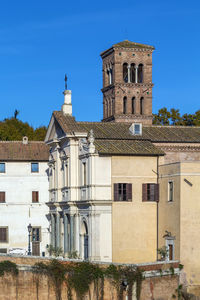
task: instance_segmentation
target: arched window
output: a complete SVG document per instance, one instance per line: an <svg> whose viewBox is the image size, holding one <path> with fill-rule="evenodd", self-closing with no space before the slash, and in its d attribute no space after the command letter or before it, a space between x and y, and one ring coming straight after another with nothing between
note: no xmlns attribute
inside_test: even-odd
<svg viewBox="0 0 200 300"><path fill-rule="evenodd" d="M139 64L138 69L138 83L143 83L143 64Z"/></svg>
<svg viewBox="0 0 200 300"><path fill-rule="evenodd" d="M123 65L123 79L126 84L128 81L128 65L129 64L125 63Z"/></svg>
<svg viewBox="0 0 200 300"><path fill-rule="evenodd" d="M140 99L140 114L142 115L144 112L144 99L142 96Z"/></svg>
<svg viewBox="0 0 200 300"><path fill-rule="evenodd" d="M130 69L130 81L133 83L135 83L135 65L136 64L132 63Z"/></svg>
<svg viewBox="0 0 200 300"><path fill-rule="evenodd" d="M123 114L126 114L127 112L127 97L124 97L123 100Z"/></svg>
<svg viewBox="0 0 200 300"><path fill-rule="evenodd" d="M132 100L132 114L135 114L135 97L133 97Z"/></svg>

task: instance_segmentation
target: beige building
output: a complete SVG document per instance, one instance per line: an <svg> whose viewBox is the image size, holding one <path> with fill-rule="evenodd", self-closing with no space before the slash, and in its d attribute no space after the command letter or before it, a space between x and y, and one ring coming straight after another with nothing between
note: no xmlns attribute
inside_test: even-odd
<svg viewBox="0 0 200 300"><path fill-rule="evenodd" d="M158 249L166 246L166 260L178 259L184 265L185 275L184 282L189 289L200 286L199 272L200 268L198 254L200 239L198 235L200 208L198 202L199 194L200 128L187 127L157 126L152 126L152 53L154 47L126 41L112 46L101 54L103 61L103 99L104 111L103 122L76 122L72 114L71 91L64 90L64 103L61 110L53 113L49 126L45 142L51 147L49 162L50 171L49 176L50 185L49 212L51 216L50 227L52 246L62 246L67 256L75 250L79 257L86 259L124 263L137 263L155 261L159 258Z"/></svg>

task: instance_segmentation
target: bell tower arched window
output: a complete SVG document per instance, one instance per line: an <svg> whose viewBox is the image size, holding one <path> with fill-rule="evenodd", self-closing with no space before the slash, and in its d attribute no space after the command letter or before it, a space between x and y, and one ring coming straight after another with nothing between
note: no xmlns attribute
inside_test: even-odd
<svg viewBox="0 0 200 300"><path fill-rule="evenodd" d="M126 84L128 81L128 65L129 64L125 63L123 65L123 79Z"/></svg>
<svg viewBox="0 0 200 300"><path fill-rule="evenodd" d="M126 114L127 112L127 97L124 97L123 100L123 114Z"/></svg>
<svg viewBox="0 0 200 300"><path fill-rule="evenodd" d="M130 67L130 81L133 83L135 83L135 65L133 62Z"/></svg>
<svg viewBox="0 0 200 300"><path fill-rule="evenodd" d="M144 112L144 99L142 96L140 99L140 114L142 115Z"/></svg>
<svg viewBox="0 0 200 300"><path fill-rule="evenodd" d="M132 114L135 114L135 97L133 97L132 100Z"/></svg>
<svg viewBox="0 0 200 300"><path fill-rule="evenodd" d="M138 69L138 83L143 83L143 64L139 64Z"/></svg>

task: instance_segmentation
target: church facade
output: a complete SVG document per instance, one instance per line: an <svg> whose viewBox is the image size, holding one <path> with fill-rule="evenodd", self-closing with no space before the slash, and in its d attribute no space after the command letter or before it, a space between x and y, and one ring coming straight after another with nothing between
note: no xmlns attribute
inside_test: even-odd
<svg viewBox="0 0 200 300"><path fill-rule="evenodd" d="M83 259L124 263L138 263L155 261L160 258L158 254L160 248L166 247L166 260L178 260L185 265L186 279L186 285L190 288L200 285L199 278L198 246L200 242L198 235L200 224L198 217L199 209L199 186L200 174L199 170L200 152L200 128L188 127L158 126L152 125L152 53L155 47L125 41L112 46L101 54L103 62L103 122L77 122L72 115L71 90L64 90L64 103L61 110L53 112L45 140L50 147L49 168L49 209L51 244L55 247L63 247L65 254L76 255Z"/></svg>

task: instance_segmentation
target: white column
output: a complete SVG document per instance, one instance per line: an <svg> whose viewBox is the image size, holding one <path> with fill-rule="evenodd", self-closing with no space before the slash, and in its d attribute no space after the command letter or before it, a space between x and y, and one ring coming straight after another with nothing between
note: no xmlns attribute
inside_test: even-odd
<svg viewBox="0 0 200 300"><path fill-rule="evenodd" d="M64 253L67 253L69 251L69 247L68 232L68 218L66 213L65 212L63 216L64 220Z"/></svg>
<svg viewBox="0 0 200 300"><path fill-rule="evenodd" d="M138 83L138 66L136 64L135 69L135 83Z"/></svg>
<svg viewBox="0 0 200 300"><path fill-rule="evenodd" d="M80 233L79 229L80 231L79 227L80 229L79 223L80 225L80 216L78 212L75 216L75 248L74 246L75 252L76 250L79 255L79 239Z"/></svg>
<svg viewBox="0 0 200 300"><path fill-rule="evenodd" d="M54 248L55 246L55 219L54 214L51 213L51 244Z"/></svg>
<svg viewBox="0 0 200 300"><path fill-rule="evenodd" d="M127 68L128 70L128 83L130 83L130 69L131 67L129 63Z"/></svg>
<svg viewBox="0 0 200 300"><path fill-rule="evenodd" d="M58 212L56 215L56 246L57 248L60 247L60 215Z"/></svg>

